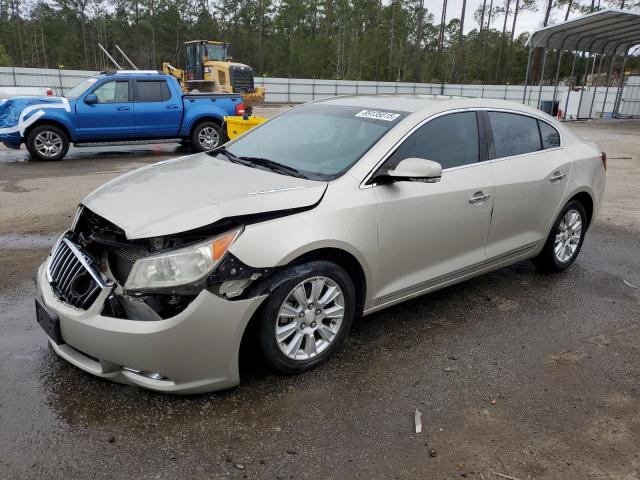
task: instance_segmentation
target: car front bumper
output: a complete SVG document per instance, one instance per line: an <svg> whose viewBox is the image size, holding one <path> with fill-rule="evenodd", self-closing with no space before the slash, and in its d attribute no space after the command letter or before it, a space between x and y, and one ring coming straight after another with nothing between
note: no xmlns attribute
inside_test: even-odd
<svg viewBox="0 0 640 480"><path fill-rule="evenodd" d="M206 290L202 291L184 311L172 318L155 321L142 321L101 316L104 301L111 292L105 289L88 310L81 310L65 304L56 297L47 279L46 262L38 269L37 280L38 294L44 305L59 316L63 344L50 343L57 354L79 368L102 378L164 392L187 394L201 393L233 387L239 383L238 357L241 340L247 324L265 297L234 301L225 300ZM159 374L163 379L152 378L151 372Z"/></svg>

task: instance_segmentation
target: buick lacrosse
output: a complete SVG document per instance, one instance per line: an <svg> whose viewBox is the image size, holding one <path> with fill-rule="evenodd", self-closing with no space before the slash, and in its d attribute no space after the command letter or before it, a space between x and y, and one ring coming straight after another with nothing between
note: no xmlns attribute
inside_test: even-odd
<svg viewBox="0 0 640 480"><path fill-rule="evenodd" d="M104 378L165 392L195 393L231 387L239 383L238 355L242 341L252 335L266 362L280 373L299 373L326 361L348 335L353 319L515 262L531 258L545 271L558 272L568 268L579 254L586 233L601 204L605 183L606 157L596 145L575 135L556 120L533 108L505 101L411 96L360 96L333 98L296 107L215 150L154 164L118 177L87 196L79 206L71 228L61 236L37 274L36 316L56 353L83 370Z"/></svg>

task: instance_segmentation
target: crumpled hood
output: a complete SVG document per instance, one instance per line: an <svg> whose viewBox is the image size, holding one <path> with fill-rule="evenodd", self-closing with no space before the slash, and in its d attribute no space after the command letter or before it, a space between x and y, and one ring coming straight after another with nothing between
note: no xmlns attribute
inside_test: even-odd
<svg viewBox="0 0 640 480"><path fill-rule="evenodd" d="M311 206L320 200L326 189L326 183L288 176L265 170L237 164L202 153L161 162L135 170L112 180L88 195L81 203L89 209L123 229L129 239L155 237L187 231L211 224L225 218Z"/></svg>

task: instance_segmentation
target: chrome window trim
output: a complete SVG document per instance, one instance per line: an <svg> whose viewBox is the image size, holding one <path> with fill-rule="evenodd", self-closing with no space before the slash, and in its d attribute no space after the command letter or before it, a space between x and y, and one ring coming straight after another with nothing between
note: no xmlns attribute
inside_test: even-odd
<svg viewBox="0 0 640 480"><path fill-rule="evenodd" d="M520 112L520 111L502 108L487 108L478 109L488 113L493 112L516 114L529 117L545 123L552 128L558 133L560 141L560 146L546 149L542 148L536 151L503 157L497 157L491 160L493 161L501 161L506 159L517 158L527 155L537 154L538 153L556 150L560 149L564 147L564 137L561 131L549 122L537 115L526 112ZM541 141L541 148L542 146L542 139Z"/></svg>
<svg viewBox="0 0 640 480"><path fill-rule="evenodd" d="M564 148L564 136L562 132L543 118L535 114L507 108L483 107L468 107L449 110L434 114L422 120L413 127L394 144L369 172L360 183L359 189L365 189L377 186L377 184L366 184L375 173L388 159L399 146L403 143L418 129L430 121L445 115L471 111L475 112L480 111L489 112L493 111L498 112L517 114L530 117L546 123L558 132L560 139L560 146L506 157L501 157L454 167L443 169L443 172L459 170L495 162L500 162L505 160L557 150Z"/></svg>

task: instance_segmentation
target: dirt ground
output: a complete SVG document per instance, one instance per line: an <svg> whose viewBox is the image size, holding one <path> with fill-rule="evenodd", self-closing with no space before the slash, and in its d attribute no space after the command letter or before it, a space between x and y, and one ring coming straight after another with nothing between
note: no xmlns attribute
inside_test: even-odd
<svg viewBox="0 0 640 480"><path fill-rule="evenodd" d="M56 357L34 319L34 273L58 234L69 225L77 203L90 191L118 174L148 163L188 153L174 145L73 149L68 159L55 163L30 162L25 152L0 149L0 466L0 479L223 478L336 478L615 479L640 479L640 150L640 123L632 121L596 121L569 125L581 134L595 139L609 154L608 184L602 212L588 234L579 260L564 274L549 276L538 273L528 261L374 314L357 323L343 349L326 364L304 375L287 377L272 374L250 356L243 362L242 385L230 391L192 397L167 396L107 382L85 373ZM413 418L416 407L423 413L423 434L414 433Z"/></svg>

